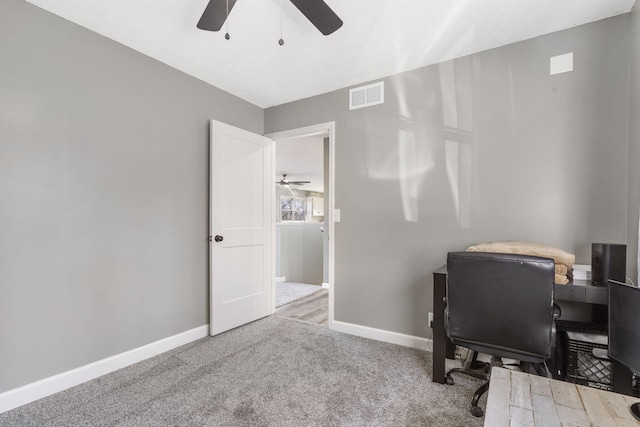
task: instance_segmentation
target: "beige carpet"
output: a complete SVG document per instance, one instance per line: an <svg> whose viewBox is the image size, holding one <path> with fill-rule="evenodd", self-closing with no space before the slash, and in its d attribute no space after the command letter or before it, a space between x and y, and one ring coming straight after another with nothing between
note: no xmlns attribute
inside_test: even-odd
<svg viewBox="0 0 640 427"><path fill-rule="evenodd" d="M276 282L276 297L275 295L276 302L275 306L278 307L308 296L323 289L322 286L295 282Z"/></svg>

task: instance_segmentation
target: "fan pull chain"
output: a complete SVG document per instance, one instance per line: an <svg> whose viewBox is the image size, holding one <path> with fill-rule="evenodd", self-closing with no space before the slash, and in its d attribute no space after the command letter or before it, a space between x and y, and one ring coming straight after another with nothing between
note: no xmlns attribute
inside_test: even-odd
<svg viewBox="0 0 640 427"><path fill-rule="evenodd" d="M229 0L226 0L226 21L225 19L226 26L226 30L225 39L228 40L230 39L230 35L228 31L229 21Z"/></svg>
<svg viewBox="0 0 640 427"><path fill-rule="evenodd" d="M283 22L283 15L282 4L282 0L280 0L280 38L278 42L280 46L283 46L284 45L284 41L282 36Z"/></svg>

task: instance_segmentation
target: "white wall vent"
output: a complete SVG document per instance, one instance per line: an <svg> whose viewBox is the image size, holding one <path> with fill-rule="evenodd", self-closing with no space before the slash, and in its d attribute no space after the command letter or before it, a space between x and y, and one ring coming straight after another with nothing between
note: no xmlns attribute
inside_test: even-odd
<svg viewBox="0 0 640 427"><path fill-rule="evenodd" d="M349 109L351 110L370 106L384 103L384 82L381 81L376 83L356 88L350 89L349 94Z"/></svg>

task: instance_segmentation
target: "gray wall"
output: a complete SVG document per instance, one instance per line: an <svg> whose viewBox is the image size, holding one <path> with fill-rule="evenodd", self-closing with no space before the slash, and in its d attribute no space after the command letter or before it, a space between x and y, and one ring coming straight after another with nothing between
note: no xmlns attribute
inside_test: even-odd
<svg viewBox="0 0 640 427"><path fill-rule="evenodd" d="M294 223L285 222L285 226L278 224L276 228L276 277L285 276L287 281L320 285L323 281L323 233L319 232L324 222L316 222ZM276 185L276 217L279 221L280 196L304 198L323 194L287 188Z"/></svg>
<svg viewBox="0 0 640 427"><path fill-rule="evenodd" d="M485 241L519 239L551 244L576 254L578 263L590 263L590 242L623 242L627 241L629 100L628 15L624 15L402 74L385 79L385 104L349 112L347 88L265 110L265 129L268 133L330 121L336 121L336 208L341 208L341 222L335 225L335 316L337 320L413 335L428 336L427 313L432 307L432 271L445 263L446 251L464 249L469 245ZM574 51L574 72L549 76L549 57Z"/></svg>
<svg viewBox="0 0 640 427"><path fill-rule="evenodd" d="M628 227L628 275L640 286L640 275L638 275L638 228L640 201L640 4L636 3L629 17L630 27L630 128L629 139L630 143L629 152L629 186Z"/></svg>
<svg viewBox="0 0 640 427"><path fill-rule="evenodd" d="M0 393L14 388L208 323L208 120L213 118L263 134L263 110L114 42L19 0L0 1L0 276Z"/></svg>
<svg viewBox="0 0 640 427"><path fill-rule="evenodd" d="M304 222L306 223L288 223L278 224L276 228L276 234L280 236L280 276L285 276L287 281L294 282L321 285L323 281L323 234L321 230L323 223Z"/></svg>

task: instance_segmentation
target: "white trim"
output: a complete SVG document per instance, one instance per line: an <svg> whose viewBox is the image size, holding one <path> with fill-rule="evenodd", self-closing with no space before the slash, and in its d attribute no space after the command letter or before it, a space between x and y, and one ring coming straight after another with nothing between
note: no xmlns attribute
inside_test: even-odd
<svg viewBox="0 0 640 427"><path fill-rule="evenodd" d="M307 221L299 221L285 220L287 221L277 222L274 224L277 226L323 226L323 222Z"/></svg>
<svg viewBox="0 0 640 427"><path fill-rule="evenodd" d="M330 122L328 127L329 135L329 188L328 213L327 217L328 223L329 261L328 278L329 287L328 291L329 299L329 310L328 327L333 330L335 318L334 316L335 284L335 219L334 217L335 207L335 141L336 137L335 132L335 122Z"/></svg>
<svg viewBox="0 0 640 427"><path fill-rule="evenodd" d="M323 282L322 284L322 288L327 289L331 288L330 287L329 283Z"/></svg>
<svg viewBox="0 0 640 427"><path fill-rule="evenodd" d="M332 329L339 332L380 341L423 350L431 351L432 347L432 340L430 339L384 330L340 321L334 321Z"/></svg>
<svg viewBox="0 0 640 427"><path fill-rule="evenodd" d="M300 138L317 135L326 134L327 132L331 133L331 129L335 126L334 122L328 122L320 124L308 126L300 128L282 131L266 134L265 136L275 141L279 141L296 138Z"/></svg>
<svg viewBox="0 0 640 427"><path fill-rule="evenodd" d="M271 247L270 249L272 276L277 272L276 266L277 252L276 248L277 242L277 236L275 224L277 223L277 219L281 217L279 206L276 205L276 192L275 185L271 185L271 203L270 207L271 217L268 225L271 230ZM273 315L276 311L276 282L286 282L286 276L277 276L271 283L271 308L270 313ZM271 176L275 175L276 159L276 143L272 138L268 138L271 140Z"/></svg>
<svg viewBox="0 0 640 427"><path fill-rule="evenodd" d="M335 121L310 126L267 134L265 136L277 142L278 141L309 136L320 135L326 135L329 139L329 171L328 182L329 186L328 203L329 214L325 216L326 224L328 224L326 231L328 236L328 264L329 302L329 310L328 327L333 330L334 316L334 289L335 285L334 280L335 246L334 242L335 238L334 229L335 191ZM275 160L272 165L274 165L273 175L275 175ZM274 299L274 308L275 306L275 296Z"/></svg>
<svg viewBox="0 0 640 427"><path fill-rule="evenodd" d="M34 401L112 372L178 347L208 336L209 325L204 325L113 356L40 380L0 394L0 413L5 412Z"/></svg>

